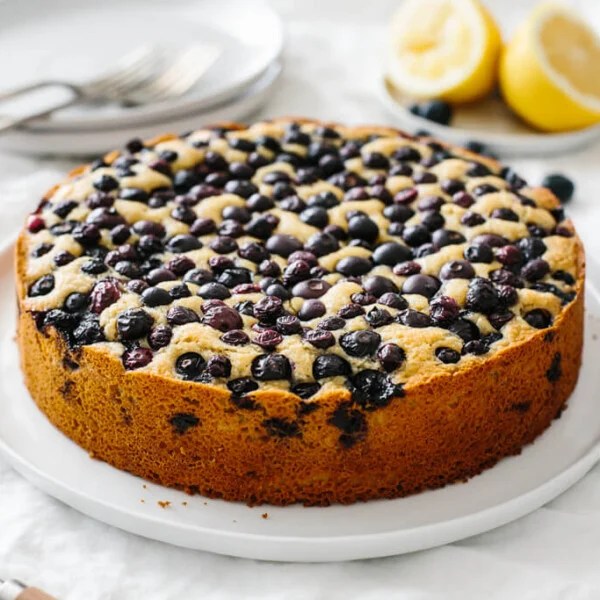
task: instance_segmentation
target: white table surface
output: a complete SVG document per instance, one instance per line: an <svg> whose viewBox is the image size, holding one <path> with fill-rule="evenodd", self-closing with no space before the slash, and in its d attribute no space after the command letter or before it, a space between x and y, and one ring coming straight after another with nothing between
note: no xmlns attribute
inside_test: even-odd
<svg viewBox="0 0 600 600"><path fill-rule="evenodd" d="M0 578L16 577L45 588L64 600L152 600L265 598L345 600L349 598L421 600L444 599L592 600L600 598L600 466L596 466L584 479L559 498L525 518L491 532L447 546L410 555L375 560L315 565L264 563L185 550L149 541L93 521L38 491L0 460ZM359 123L390 123L390 118L374 95L373 84L380 62L374 48L380 42L393 1L279 0L273 3L285 18L289 35L283 80L260 116L301 115ZM574 154L538 161L531 159L512 163L533 183L539 182L545 173L559 171L570 175L577 183L576 197L568 208L586 245L588 255L595 256L600 250L600 145ZM4 241L15 231L22 214L35 203L38 196L72 161L0 155L0 241ZM510 3L500 0L487 2L507 25L519 18L531 3L525 0ZM580 0L579 4L589 10L593 2Z"/></svg>

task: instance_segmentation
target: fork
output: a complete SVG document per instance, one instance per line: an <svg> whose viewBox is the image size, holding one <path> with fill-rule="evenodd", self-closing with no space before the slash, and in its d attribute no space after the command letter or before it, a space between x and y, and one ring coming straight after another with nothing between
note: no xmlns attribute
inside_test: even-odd
<svg viewBox="0 0 600 600"><path fill-rule="evenodd" d="M162 57L164 63L164 54L155 47L143 46L126 55L120 62L119 67L109 74L83 84L77 84L65 81L44 81L23 86L0 94L0 102L10 100L43 89L61 87L71 92L70 97L21 117L0 117L0 133L10 130L36 119L48 116L58 110L85 102L105 102L118 101L130 106L162 101L181 95L189 90L218 58L220 51L216 46L198 45L189 48L180 54L158 74L156 66Z"/></svg>

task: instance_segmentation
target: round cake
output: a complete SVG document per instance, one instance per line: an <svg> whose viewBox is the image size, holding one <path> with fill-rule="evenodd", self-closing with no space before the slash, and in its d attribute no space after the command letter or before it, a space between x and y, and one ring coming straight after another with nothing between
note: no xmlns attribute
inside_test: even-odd
<svg viewBox="0 0 600 600"><path fill-rule="evenodd" d="M552 192L530 186L510 168L460 148L382 127L349 127L300 119L280 119L247 126L225 123L179 136L165 135L149 141L131 140L126 147L77 170L47 193L19 236L16 253L19 314L18 339L25 382L35 402L57 428L96 458L157 483L208 496L251 503L323 505L402 496L472 477L531 442L560 414L577 381L582 351L584 259L581 243Z"/></svg>

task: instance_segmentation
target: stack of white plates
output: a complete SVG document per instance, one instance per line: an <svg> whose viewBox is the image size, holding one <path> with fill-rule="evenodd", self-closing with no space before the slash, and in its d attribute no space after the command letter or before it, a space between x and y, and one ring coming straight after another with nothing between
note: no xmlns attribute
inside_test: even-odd
<svg viewBox="0 0 600 600"><path fill-rule="evenodd" d="M77 0L54 0L50 6L46 0L24 0L20 2L0 3L0 56L4 57L0 64L0 86L4 89L29 82L52 79L79 81L92 78L108 69L127 53L144 44L152 44L175 51L196 44L206 44L218 50L218 58L189 93L174 100L127 108L116 106L80 106L59 111L47 119L36 120L19 129L0 135L0 150L42 154L91 154L101 152L134 137L146 138L165 131L179 133L218 121L243 119L255 112L265 103L282 70L283 29L280 19L262 0L148 0L104 0L100 3Z"/></svg>

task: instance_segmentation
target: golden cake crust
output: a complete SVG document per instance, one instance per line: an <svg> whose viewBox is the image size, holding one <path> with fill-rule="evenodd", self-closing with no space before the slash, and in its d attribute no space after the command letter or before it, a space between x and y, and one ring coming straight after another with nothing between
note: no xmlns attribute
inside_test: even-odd
<svg viewBox="0 0 600 600"><path fill-rule="evenodd" d="M551 326L476 361L468 362L447 373L427 368L404 384L404 395L375 410L354 406L349 390L326 391L313 402L304 402L292 393L275 389L260 389L237 401L222 387L179 380L144 371L125 371L120 359L103 348L88 346L72 349L53 327L41 330L27 304L27 277L28 245L25 232L19 238L15 252L19 310L18 339L25 382L35 402L55 426L95 458L154 482L211 497L254 503L323 505L402 496L474 476L503 458L520 452L559 416L577 382L583 342L584 254L577 237L575 299L560 311ZM556 207L557 201L547 190L532 191L540 206ZM188 415L177 428L168 415ZM365 132L398 132L389 128L364 127Z"/></svg>

